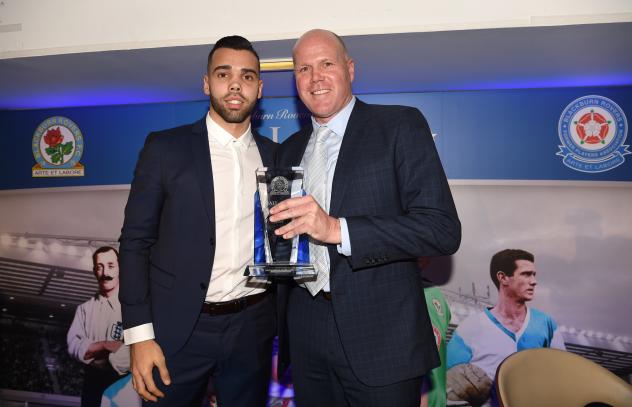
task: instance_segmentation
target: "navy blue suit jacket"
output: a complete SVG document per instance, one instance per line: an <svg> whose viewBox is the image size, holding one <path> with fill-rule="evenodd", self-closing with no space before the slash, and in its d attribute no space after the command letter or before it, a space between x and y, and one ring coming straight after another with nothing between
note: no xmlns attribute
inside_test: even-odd
<svg viewBox="0 0 632 407"><path fill-rule="evenodd" d="M330 282L334 315L345 353L356 376L365 384L378 386L420 376L440 363L424 298L421 276L416 261L417 257L449 255L458 250L461 233L460 224L449 188L426 120L418 110L410 107L368 105L357 99L343 138L334 175L330 206L330 216L347 218L352 253L350 257L339 255L334 244L328 247L331 261ZM311 124L284 142L277 152L277 165L299 165L312 131ZM280 366L286 366L287 349L282 349Z"/></svg>
<svg viewBox="0 0 632 407"><path fill-rule="evenodd" d="M125 211L125 218L120 241L120 297L124 329L152 322L156 338L166 355L171 355L181 348L190 335L197 320L206 294L215 256L222 254L214 252L216 237L215 222L214 194L223 192L214 190L207 130L205 117L195 123L149 134L140 154ZM276 144L252 131L264 165L273 164Z"/></svg>

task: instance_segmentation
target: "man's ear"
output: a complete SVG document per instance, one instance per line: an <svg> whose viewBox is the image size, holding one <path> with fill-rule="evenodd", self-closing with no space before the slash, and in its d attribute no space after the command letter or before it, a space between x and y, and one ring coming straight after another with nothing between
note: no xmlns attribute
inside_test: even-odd
<svg viewBox="0 0 632 407"><path fill-rule="evenodd" d="M208 74L204 74L203 77L203 90L205 95L210 96L210 87Z"/></svg>
<svg viewBox="0 0 632 407"><path fill-rule="evenodd" d="M347 67L351 83L352 82L354 81L355 71L355 64L353 60L354 59L349 58L347 62Z"/></svg>
<svg viewBox="0 0 632 407"><path fill-rule="evenodd" d="M500 285L502 285L507 282L507 280L508 276L502 271L497 271L496 276L498 280Z"/></svg>

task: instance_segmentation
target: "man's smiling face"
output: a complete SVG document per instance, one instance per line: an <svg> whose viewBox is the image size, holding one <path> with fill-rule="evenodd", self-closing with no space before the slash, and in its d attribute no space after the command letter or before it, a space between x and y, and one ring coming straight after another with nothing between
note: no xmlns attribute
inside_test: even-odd
<svg viewBox="0 0 632 407"><path fill-rule="evenodd" d="M293 55L295 70L295 77L298 93L301 100L311 112L317 122L323 124L327 122L347 105L352 97L352 89L351 84L354 78L354 63L347 55L341 43L330 32L314 31L306 34L298 41L294 48Z"/></svg>

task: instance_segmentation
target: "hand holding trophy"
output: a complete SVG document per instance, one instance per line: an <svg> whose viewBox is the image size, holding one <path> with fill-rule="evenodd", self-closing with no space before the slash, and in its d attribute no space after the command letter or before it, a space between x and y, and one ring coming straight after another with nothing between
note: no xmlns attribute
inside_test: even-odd
<svg viewBox="0 0 632 407"><path fill-rule="evenodd" d="M255 194L254 239L254 261L246 269L244 276L261 277L306 277L316 275L315 269L309 260L309 246L307 234L296 235L290 239L285 239L281 236L277 236L273 231L291 221L272 222L269 220L271 208L286 199L303 196L303 187L304 173L301 167L276 168L268 167L263 167L256 170L257 190Z"/></svg>

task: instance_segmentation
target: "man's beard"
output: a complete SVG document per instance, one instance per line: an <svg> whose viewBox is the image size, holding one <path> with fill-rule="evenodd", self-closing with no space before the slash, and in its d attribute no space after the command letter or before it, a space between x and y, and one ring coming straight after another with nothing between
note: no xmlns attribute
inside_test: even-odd
<svg viewBox="0 0 632 407"><path fill-rule="evenodd" d="M251 114L255 107L256 101L250 102L240 94L239 95L244 102L243 106L241 110L231 110L227 108L222 104L218 98L211 94L210 99L211 106L216 113L227 123L243 123Z"/></svg>

